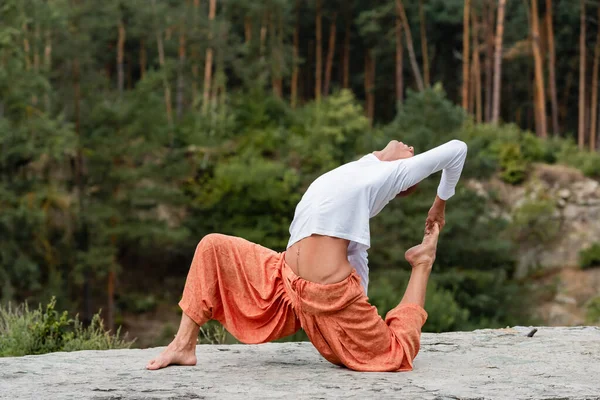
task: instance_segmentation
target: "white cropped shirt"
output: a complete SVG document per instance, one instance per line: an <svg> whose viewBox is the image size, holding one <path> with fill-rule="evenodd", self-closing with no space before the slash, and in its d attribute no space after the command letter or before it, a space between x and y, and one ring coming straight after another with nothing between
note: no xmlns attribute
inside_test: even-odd
<svg viewBox="0 0 600 400"><path fill-rule="evenodd" d="M441 199L446 200L453 196L466 159L467 147L463 141L453 140L440 146L410 158L393 161L380 161L372 152L356 161L345 164L317 178L309 187L296 208L294 218L290 227L290 237L287 247L313 234L324 235L349 240L348 259L359 275L366 294L368 286L368 258L367 251L370 247L370 237L369 220L380 212L384 206L402 192L434 173L443 170L437 193Z"/></svg>

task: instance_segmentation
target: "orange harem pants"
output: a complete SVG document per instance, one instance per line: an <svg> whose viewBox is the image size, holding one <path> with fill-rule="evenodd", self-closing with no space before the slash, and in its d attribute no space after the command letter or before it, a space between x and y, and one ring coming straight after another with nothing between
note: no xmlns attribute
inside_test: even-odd
<svg viewBox="0 0 600 400"><path fill-rule="evenodd" d="M307 281L297 276L284 261L284 253L279 253L240 238L218 234L210 234L203 238L196 250L186 282L180 306L184 312L200 326L212 319L219 321L235 338L244 343L254 344L267 342L293 334L302 327L313 344L323 357L332 363L360 371L409 371L419 350L421 329L427 317L425 310L417 304L401 304L389 312L384 320L379 316L375 307L370 305L355 270L343 281L332 284L321 284Z"/></svg>

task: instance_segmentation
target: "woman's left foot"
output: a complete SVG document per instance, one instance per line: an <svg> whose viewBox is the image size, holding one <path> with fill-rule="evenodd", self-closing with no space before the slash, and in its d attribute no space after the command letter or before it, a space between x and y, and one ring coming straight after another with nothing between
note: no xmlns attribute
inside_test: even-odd
<svg viewBox="0 0 600 400"><path fill-rule="evenodd" d="M436 258L436 251L439 234L439 226L435 223L434 226L430 231L426 233L421 244L414 246L405 252L405 259L410 263L413 268L421 266L431 268Z"/></svg>
<svg viewBox="0 0 600 400"><path fill-rule="evenodd" d="M149 362L146 367L149 370L157 370L172 365L194 366L197 362L196 353L196 345L190 346L191 345L179 346L173 341L159 356Z"/></svg>

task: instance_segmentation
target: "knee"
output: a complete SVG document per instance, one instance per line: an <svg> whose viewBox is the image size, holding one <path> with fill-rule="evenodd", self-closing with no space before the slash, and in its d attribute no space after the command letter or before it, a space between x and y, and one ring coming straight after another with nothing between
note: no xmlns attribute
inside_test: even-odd
<svg viewBox="0 0 600 400"><path fill-rule="evenodd" d="M212 250L216 248L219 244L223 242L225 235L215 233L211 233L203 237L197 246L196 252L200 251L200 252L208 250Z"/></svg>

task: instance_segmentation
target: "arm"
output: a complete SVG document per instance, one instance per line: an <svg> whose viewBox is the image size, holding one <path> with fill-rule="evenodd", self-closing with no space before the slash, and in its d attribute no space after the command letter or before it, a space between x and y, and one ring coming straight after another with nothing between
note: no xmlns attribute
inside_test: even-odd
<svg viewBox="0 0 600 400"><path fill-rule="evenodd" d="M441 180L437 191L437 195L427 217L426 224L426 233L432 228L434 221L439 224L440 229L444 227L445 223L445 204L448 199L453 196L464 165L467 153L467 147L464 142L457 140L453 140L431 150L408 159L403 160L402 164L404 168L401 171L398 181L398 183L402 185L401 189L414 187L417 183L434 173L443 170Z"/></svg>
<svg viewBox="0 0 600 400"><path fill-rule="evenodd" d="M443 169L441 180L437 191L438 199L445 201L454 195L456 185L460 177L463 168L467 153L467 147L464 142L457 140L452 140L442 145L423 153L407 159L400 160L399 165L399 175L397 181L397 194L415 185L430 175Z"/></svg>

